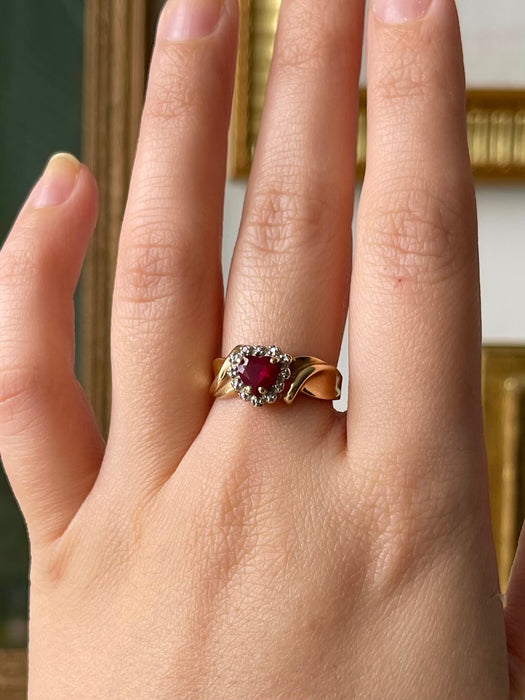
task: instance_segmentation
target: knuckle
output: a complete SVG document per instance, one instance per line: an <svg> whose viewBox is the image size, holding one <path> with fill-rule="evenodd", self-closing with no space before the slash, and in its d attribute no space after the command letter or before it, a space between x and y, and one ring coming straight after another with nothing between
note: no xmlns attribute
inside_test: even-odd
<svg viewBox="0 0 525 700"><path fill-rule="evenodd" d="M85 523L78 519L73 519L64 532L41 543L32 563L31 584L43 592L47 593L65 584L70 588L74 583L74 590L83 594L89 599L100 594L100 590L107 590L118 584L122 584L129 574L132 562L136 563L139 549L134 530L134 520L136 516L127 510L121 512L117 509L112 509L111 516L100 518L96 528L90 528L90 546L95 548L100 554L99 566L94 569L89 576L79 575L80 569L78 559L79 553L86 544ZM126 521L123 516L125 512Z"/></svg>
<svg viewBox="0 0 525 700"><path fill-rule="evenodd" d="M34 407L36 396L45 392L50 384L49 374L43 371L36 363L32 364L28 360L25 364L11 363L4 360L0 367L0 419L5 430L16 419L15 429L18 433L26 427L22 418L27 415L27 419L30 423L35 416Z"/></svg>
<svg viewBox="0 0 525 700"><path fill-rule="evenodd" d="M212 581L217 590L234 585L243 572L256 570L258 578L270 581L278 578L289 565L292 552L298 536L294 521L280 501L283 497L272 483L245 458L238 458L227 472L213 478L213 487L197 524L199 540L204 546L201 552L206 580ZM276 512L281 515L275 517Z"/></svg>
<svg viewBox="0 0 525 700"><path fill-rule="evenodd" d="M40 257L39 258L37 247L20 241L14 246L5 245L0 254L0 295L13 290L20 286L27 286L28 280L39 278L42 269Z"/></svg>
<svg viewBox="0 0 525 700"><path fill-rule="evenodd" d="M41 266L34 250L29 246L17 245L3 248L0 258L0 331L3 341L0 347L0 419L5 428L16 416L17 429L21 429L20 418L23 414L31 414L30 410L36 394L49 384L49 376L39 364L33 353L24 346L21 338L25 335L24 322L26 315L23 310L43 285L37 285L36 291L29 288L41 272Z"/></svg>
<svg viewBox="0 0 525 700"><path fill-rule="evenodd" d="M428 94L432 94L435 89L436 76L431 74L423 58L422 52L416 51L412 45L406 44L401 51L399 46L395 46L386 60L378 62L377 71L373 87L375 95L388 101L405 100L413 98L420 98Z"/></svg>
<svg viewBox="0 0 525 700"><path fill-rule="evenodd" d="M30 423L35 417L34 404L39 396L48 395L57 389L53 385L53 367L46 363L45 358L38 356L37 350L27 344L27 336L26 323L33 303L40 303L40 298L48 283L52 261L48 260L49 269L45 269L46 263L35 245L22 239L11 245L6 245L0 255L0 333L3 340L0 346L0 420L5 431L10 423L16 419L12 428L18 432L25 428L24 415Z"/></svg>
<svg viewBox="0 0 525 700"><path fill-rule="evenodd" d="M0 405L5 406L10 402L19 399L27 394L31 392L32 387L37 383L37 377L35 372L24 367L14 365L4 364L0 370Z"/></svg>
<svg viewBox="0 0 525 700"><path fill-rule="evenodd" d="M272 255L295 255L303 249L320 245L323 238L323 245L327 245L325 234L329 235L333 227L326 225L329 211L324 198L319 194L311 194L306 191L299 192L293 189L280 186L269 186L254 195L249 205L243 225L243 241L257 254Z"/></svg>
<svg viewBox="0 0 525 700"><path fill-rule="evenodd" d="M331 45L330 41L328 37L320 38L319 35L313 36L311 34L306 36L302 35L299 40L292 40L287 43L281 43L272 60L272 69L282 72L292 71L301 75L305 73L309 75L317 68L322 68L327 62L327 57L330 51ZM305 42L308 41L309 36L311 40L307 45L309 50L305 50Z"/></svg>
<svg viewBox="0 0 525 700"><path fill-rule="evenodd" d="M163 316L172 302L173 298L189 288L196 291L201 286L205 272L201 257L188 238L179 236L162 221L157 226L153 221L146 222L130 222L128 232L130 242L123 246L120 254L117 281L118 297L119 301L155 307Z"/></svg>
<svg viewBox="0 0 525 700"><path fill-rule="evenodd" d="M296 0L287 10L286 33L286 41L277 41L272 60L272 70L297 72L302 78L305 73L311 78L311 73L318 68L323 69L339 60L347 49L350 27L338 25L333 21L332 9L328 11L323 4L309 2L308 0Z"/></svg>
<svg viewBox="0 0 525 700"><path fill-rule="evenodd" d="M247 468L241 468L233 471L223 483L212 511L215 531L219 534L212 548L217 556L215 562L219 580L228 581L253 548L256 538L256 516L257 506L260 496L254 487Z"/></svg>
<svg viewBox="0 0 525 700"><path fill-rule="evenodd" d="M366 235L363 245L363 251L368 265L376 277L378 272L396 287L402 284L434 284L439 283L458 273L468 257L462 250L469 241L464 213L455 210L443 199L432 194L428 191L409 188L381 194L374 202L373 211L366 216Z"/></svg>
<svg viewBox="0 0 525 700"><path fill-rule="evenodd" d="M197 84L187 78L193 71L191 57L175 43L164 46L158 50L155 60L155 69L152 73L144 110L144 116L151 120L161 122L170 122L181 119L190 114L202 103L202 97Z"/></svg>
<svg viewBox="0 0 525 700"><path fill-rule="evenodd" d="M458 463L463 464L464 456L452 452L445 456L439 450L403 449L398 447L377 457L364 470L357 490L360 494L361 519L368 524L368 554L371 565L368 575L372 585L383 592L391 594L410 579L433 564L436 554L458 541L473 528L473 519L464 505L469 496L468 488L458 470ZM384 476L380 483L373 475L380 469Z"/></svg>

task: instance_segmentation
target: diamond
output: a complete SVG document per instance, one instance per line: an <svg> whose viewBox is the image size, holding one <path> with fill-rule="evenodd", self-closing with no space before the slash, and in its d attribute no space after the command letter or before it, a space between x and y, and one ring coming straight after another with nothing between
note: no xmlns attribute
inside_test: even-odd
<svg viewBox="0 0 525 700"><path fill-rule="evenodd" d="M282 369L279 376L283 379L285 380L289 379L291 375L291 371L289 367L286 367Z"/></svg>
<svg viewBox="0 0 525 700"><path fill-rule="evenodd" d="M284 383L283 381L279 379L280 380L276 381L273 387L274 389L277 393L281 393L283 391L284 387Z"/></svg>
<svg viewBox="0 0 525 700"><path fill-rule="evenodd" d="M243 388L243 383L240 377L236 376L231 383L232 387L236 390L239 390Z"/></svg>

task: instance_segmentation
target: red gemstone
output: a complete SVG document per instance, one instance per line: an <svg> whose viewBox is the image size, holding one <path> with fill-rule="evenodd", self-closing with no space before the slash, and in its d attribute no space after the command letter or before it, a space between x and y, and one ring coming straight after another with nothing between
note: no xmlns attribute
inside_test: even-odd
<svg viewBox="0 0 525 700"><path fill-rule="evenodd" d="M255 393L260 388L268 390L276 383L280 370L280 364L270 362L271 358L267 356L260 357L248 356L245 364L240 366L238 370L238 374L241 378L244 384L252 387Z"/></svg>

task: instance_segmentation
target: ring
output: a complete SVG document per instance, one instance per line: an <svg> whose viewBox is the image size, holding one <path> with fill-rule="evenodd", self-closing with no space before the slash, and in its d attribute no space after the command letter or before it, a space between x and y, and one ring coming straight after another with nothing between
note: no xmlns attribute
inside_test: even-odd
<svg viewBox="0 0 525 700"><path fill-rule="evenodd" d="M291 404L300 392L313 399L334 400L340 398L342 377L336 367L314 357L295 357L283 352L275 345L268 346L237 345L226 358L217 358L212 362L215 376L210 388L210 393L216 398L229 398L237 396L257 407L274 403L280 398L287 404Z"/></svg>

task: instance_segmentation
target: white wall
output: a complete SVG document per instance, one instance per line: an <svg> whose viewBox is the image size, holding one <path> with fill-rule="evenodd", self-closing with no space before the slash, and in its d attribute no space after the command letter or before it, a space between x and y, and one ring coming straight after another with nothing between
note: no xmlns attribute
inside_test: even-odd
<svg viewBox="0 0 525 700"><path fill-rule="evenodd" d="M456 0L461 26L467 84L474 88L499 87L521 88L525 86L525 0ZM366 84L364 60L360 83Z"/></svg>
<svg viewBox="0 0 525 700"><path fill-rule="evenodd" d="M462 31L466 77L468 85L472 87L514 87L525 88L525 0L456 0Z"/></svg>
<svg viewBox="0 0 525 700"><path fill-rule="evenodd" d="M483 338L485 342L519 342L525 345L525 190L524 186L504 187L479 186L477 190L482 303Z"/></svg>

